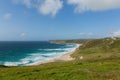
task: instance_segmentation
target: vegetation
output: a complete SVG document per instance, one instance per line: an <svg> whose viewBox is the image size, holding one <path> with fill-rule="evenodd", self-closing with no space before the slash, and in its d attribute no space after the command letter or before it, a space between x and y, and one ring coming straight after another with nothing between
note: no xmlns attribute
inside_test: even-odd
<svg viewBox="0 0 120 80"><path fill-rule="evenodd" d="M111 39L107 38L107 39L86 40L82 46L72 55L70 56L75 57L75 59L74 61L64 62L59 62L49 63L37 66L33 66L15 67L10 67L0 66L0 80L120 80L120 40L119 38L115 39Z"/></svg>
<svg viewBox="0 0 120 80"><path fill-rule="evenodd" d="M74 40L53 40L49 42L51 42L60 44L63 43L70 43L68 44L77 43L86 43L84 42L89 41L93 39L74 39L76 40L72 39Z"/></svg>

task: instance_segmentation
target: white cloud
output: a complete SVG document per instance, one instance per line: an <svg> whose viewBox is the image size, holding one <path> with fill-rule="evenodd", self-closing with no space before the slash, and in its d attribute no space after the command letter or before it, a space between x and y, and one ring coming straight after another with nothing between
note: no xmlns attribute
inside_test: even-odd
<svg viewBox="0 0 120 80"><path fill-rule="evenodd" d="M12 18L12 14L11 13L7 13L3 16L5 17L3 18L7 20Z"/></svg>
<svg viewBox="0 0 120 80"><path fill-rule="evenodd" d="M120 37L120 30L116 31L114 31L110 33L110 36L113 37Z"/></svg>
<svg viewBox="0 0 120 80"><path fill-rule="evenodd" d="M20 36L22 37L24 37L28 34L24 33L21 33Z"/></svg>
<svg viewBox="0 0 120 80"><path fill-rule="evenodd" d="M28 7L32 6L31 5L31 0L13 0L13 4L14 2L16 4L21 3L27 6Z"/></svg>
<svg viewBox="0 0 120 80"><path fill-rule="evenodd" d="M79 32L81 33L77 33L80 35L81 35L81 36L86 34L87 33Z"/></svg>
<svg viewBox="0 0 120 80"><path fill-rule="evenodd" d="M91 32L87 33L88 37L89 36L95 35Z"/></svg>
<svg viewBox="0 0 120 80"><path fill-rule="evenodd" d="M43 0L45 1L41 4L43 5L40 5L38 9L39 9L39 12L45 15L51 14L49 15L55 16L58 11L62 8L63 4L64 3L60 0Z"/></svg>
<svg viewBox="0 0 120 80"><path fill-rule="evenodd" d="M90 36L95 35L91 32L85 33L83 32L81 32L77 34L80 34L78 35L85 36Z"/></svg>
<svg viewBox="0 0 120 80"><path fill-rule="evenodd" d="M76 8L75 9L74 11L79 13L87 11L102 11L115 9L119 9L120 7L120 0L66 0L68 5L72 5ZM58 13L61 8L62 10L63 5L63 1L65 2L65 0L11 0L16 4L20 4L19 3L24 5L28 8L34 8L38 10L41 14L46 15L50 15L54 16Z"/></svg>
<svg viewBox="0 0 120 80"><path fill-rule="evenodd" d="M70 5L74 5L75 7L75 12L79 12L80 14L80 12L91 11L102 11L107 10L116 9L120 8L120 0L67 0L68 4Z"/></svg>
<svg viewBox="0 0 120 80"><path fill-rule="evenodd" d="M62 0L13 0L13 2L17 4L20 3L24 5L28 8L34 8L38 10L41 14L46 15L50 15L55 16L61 8L62 8L63 4Z"/></svg>
<svg viewBox="0 0 120 80"><path fill-rule="evenodd" d="M28 7L31 7L32 3L31 5L31 0L23 0L23 3L25 5ZM21 0L21 1L22 1L22 0Z"/></svg>

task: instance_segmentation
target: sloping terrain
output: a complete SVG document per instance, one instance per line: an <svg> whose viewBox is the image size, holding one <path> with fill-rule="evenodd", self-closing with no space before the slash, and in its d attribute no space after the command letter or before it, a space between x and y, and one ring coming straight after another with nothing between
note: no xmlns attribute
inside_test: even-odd
<svg viewBox="0 0 120 80"><path fill-rule="evenodd" d="M12 67L0 66L0 80L120 80L120 40L119 38L113 39L108 38L104 39L98 39L85 41L82 46L80 46L78 50L72 55L70 56L75 57L75 59L74 61L64 62L59 62L49 63L37 66L32 66L16 67ZM77 43L81 43L81 41L77 41Z"/></svg>

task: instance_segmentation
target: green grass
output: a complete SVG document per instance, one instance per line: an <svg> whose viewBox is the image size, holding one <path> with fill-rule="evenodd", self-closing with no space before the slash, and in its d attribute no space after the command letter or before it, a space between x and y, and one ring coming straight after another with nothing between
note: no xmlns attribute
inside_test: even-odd
<svg viewBox="0 0 120 80"><path fill-rule="evenodd" d="M111 39L100 39L96 40L91 40L84 42L84 44L80 47L79 48L73 55L70 56L75 57L75 59L74 61L64 62L57 62L45 64L37 66L33 66L15 67L10 67L0 66L0 80L120 80L120 39L113 40ZM80 59L80 56L83 56L83 59Z"/></svg>

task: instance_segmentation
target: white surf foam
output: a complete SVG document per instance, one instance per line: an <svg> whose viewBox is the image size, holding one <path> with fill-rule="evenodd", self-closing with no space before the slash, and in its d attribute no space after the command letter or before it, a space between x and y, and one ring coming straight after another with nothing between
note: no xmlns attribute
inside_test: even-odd
<svg viewBox="0 0 120 80"><path fill-rule="evenodd" d="M42 52L38 53L34 53L30 54L26 57L22 59L17 62L5 62L4 65L7 66L14 66L25 65L23 66L28 65L32 65L40 62L54 58L62 55L73 51L79 46L80 46L80 44L77 44L73 45L69 45L71 46L67 45L70 47L65 48L51 49L44 49L47 50L52 50L54 52L41 53ZM54 51L54 50L59 50L57 53L57 51ZM59 51L61 51L60 53Z"/></svg>

